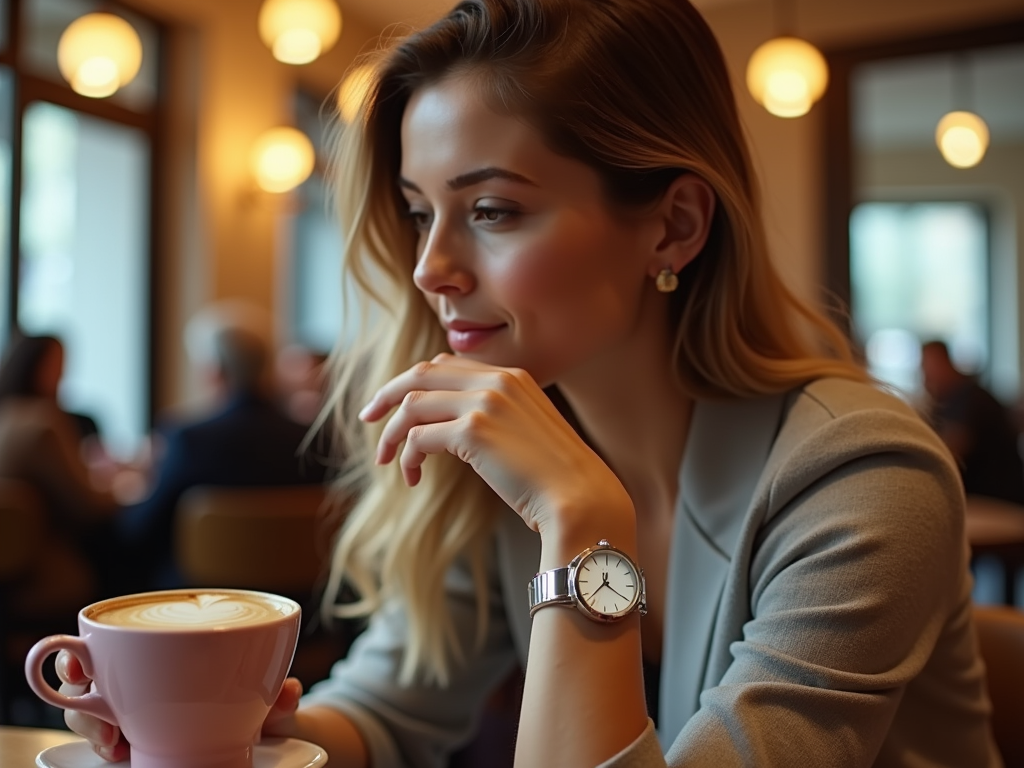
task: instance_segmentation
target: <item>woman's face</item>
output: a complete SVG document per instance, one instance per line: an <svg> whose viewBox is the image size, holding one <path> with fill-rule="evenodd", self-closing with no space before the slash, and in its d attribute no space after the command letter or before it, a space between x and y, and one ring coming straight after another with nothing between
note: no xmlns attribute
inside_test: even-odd
<svg viewBox="0 0 1024 768"><path fill-rule="evenodd" d="M546 147L537 131L520 120L491 111L466 79L450 78L413 94L404 115L401 132L402 156L400 185L419 235L414 280L446 329L452 351L487 363L524 368L545 385L602 358L614 360L615 352L640 331L643 299L652 295L651 275L658 272L651 255L657 236L650 222L639 216L613 215L604 197L597 173L584 163L558 155Z"/></svg>

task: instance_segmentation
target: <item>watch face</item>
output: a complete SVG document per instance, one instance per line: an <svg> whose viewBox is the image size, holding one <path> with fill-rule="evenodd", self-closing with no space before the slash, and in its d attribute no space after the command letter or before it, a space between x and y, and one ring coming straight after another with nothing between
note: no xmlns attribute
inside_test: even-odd
<svg viewBox="0 0 1024 768"><path fill-rule="evenodd" d="M641 584L640 577L630 560L614 549L608 548L590 552L580 561L575 573L574 586L577 599L590 613L600 618L610 620L617 619L631 612L640 598Z"/></svg>

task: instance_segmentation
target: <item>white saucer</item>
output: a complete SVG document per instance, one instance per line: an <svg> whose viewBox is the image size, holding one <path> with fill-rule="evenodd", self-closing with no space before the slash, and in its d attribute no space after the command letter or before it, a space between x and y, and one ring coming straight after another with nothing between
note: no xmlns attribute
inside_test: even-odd
<svg viewBox="0 0 1024 768"><path fill-rule="evenodd" d="M254 747L253 768L319 768L327 764L327 754L321 747L306 741L287 738L267 738ZM42 751L36 758L37 768L109 768L131 766L130 760L113 763L106 762L94 752L88 742L81 740L55 746Z"/></svg>

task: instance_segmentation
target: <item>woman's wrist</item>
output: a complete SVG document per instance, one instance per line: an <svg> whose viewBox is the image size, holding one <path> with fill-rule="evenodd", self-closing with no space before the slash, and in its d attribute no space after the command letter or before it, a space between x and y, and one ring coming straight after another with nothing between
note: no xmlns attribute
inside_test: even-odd
<svg viewBox="0 0 1024 768"><path fill-rule="evenodd" d="M637 540L635 510L630 502L613 505L607 503L588 505L576 503L562 507L552 521L540 531L542 545L541 550L540 571L564 567L583 550L603 539L635 558L637 554Z"/></svg>
<svg viewBox="0 0 1024 768"><path fill-rule="evenodd" d="M365 741L353 722L341 712L330 707L314 705L300 708L294 713L292 737L312 742L324 748L333 765L335 761L341 766L349 766L356 768L369 765L369 756Z"/></svg>

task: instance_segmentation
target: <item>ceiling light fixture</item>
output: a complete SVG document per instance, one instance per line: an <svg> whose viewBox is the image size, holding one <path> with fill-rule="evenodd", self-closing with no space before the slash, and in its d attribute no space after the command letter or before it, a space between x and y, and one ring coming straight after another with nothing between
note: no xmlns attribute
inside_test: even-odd
<svg viewBox="0 0 1024 768"><path fill-rule="evenodd" d="M824 93L828 82L828 68L824 56L809 42L789 34L784 33L764 43L756 49L749 60L746 72L747 87L754 99L770 113L780 117L791 118L805 115ZM775 28L783 30L793 29L791 10L785 0L775 0L773 7L776 12Z"/></svg>
<svg viewBox="0 0 1024 768"><path fill-rule="evenodd" d="M134 79L141 66L143 52L140 37L134 28L123 18L109 13L91 13L78 18L65 29L59 40L57 53L58 67L62 75L77 93L94 98L102 98L110 96Z"/></svg>
<svg viewBox="0 0 1024 768"><path fill-rule="evenodd" d="M311 175L315 164L315 152L311 141L304 133L292 127L276 127L268 130L261 135L252 148L250 159L251 168L257 185L265 191L273 193L284 193L298 186Z"/></svg>
<svg viewBox="0 0 1024 768"><path fill-rule="evenodd" d="M936 128L936 143L945 161L955 168L964 169L976 166L983 158L989 145L990 135L986 122L975 112L964 109L949 112L941 118ZM961 56L953 61L953 99L956 104L966 106L971 101L972 87L968 62Z"/></svg>
<svg viewBox="0 0 1024 768"><path fill-rule="evenodd" d="M259 32L263 41L271 50L277 60L290 64L305 64L314 60L333 46L340 35L342 24L341 12L335 0L265 0L259 11L258 22Z"/></svg>

